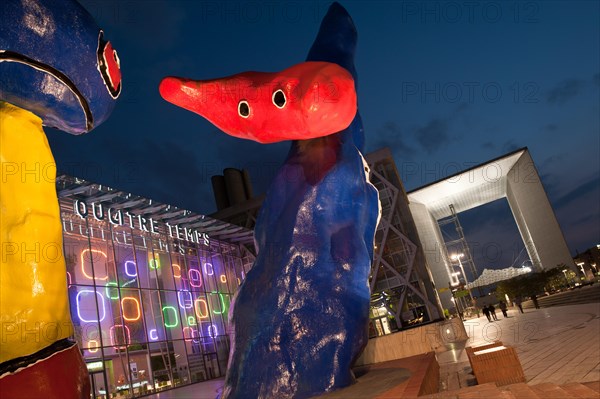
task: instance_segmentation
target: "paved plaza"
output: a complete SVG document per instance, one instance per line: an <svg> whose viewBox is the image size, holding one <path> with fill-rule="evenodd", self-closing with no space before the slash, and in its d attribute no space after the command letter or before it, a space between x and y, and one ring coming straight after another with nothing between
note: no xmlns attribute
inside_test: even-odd
<svg viewBox="0 0 600 399"><path fill-rule="evenodd" d="M533 385L548 382L559 384L571 382L587 382L600 380L600 302L561 306L538 309L525 309L523 314L513 308L508 311L508 318L504 318L501 312L497 311L498 321L490 322L483 316L479 318L465 321L465 327L470 338L466 343L446 352L437 355L441 370L442 385L446 376L446 388L450 390L473 384L469 379L470 366L464 347L484 345L498 340L507 345L515 347L524 371L528 384Z"/></svg>
<svg viewBox="0 0 600 399"><path fill-rule="evenodd" d="M490 322L484 317L467 320L464 324L470 338L466 343L451 344L448 351L437 354L443 388L449 390L475 384L464 347L483 345L497 340L516 348L527 379L527 384L532 385L548 382L559 384L565 384L571 382L588 382L600 380L600 302L584 304L560 306L538 309L526 309L523 315L513 308L508 311L508 318L503 318L502 313L497 311L498 321ZM223 383L223 379L219 379L180 388L149 396L154 399L214 399Z"/></svg>

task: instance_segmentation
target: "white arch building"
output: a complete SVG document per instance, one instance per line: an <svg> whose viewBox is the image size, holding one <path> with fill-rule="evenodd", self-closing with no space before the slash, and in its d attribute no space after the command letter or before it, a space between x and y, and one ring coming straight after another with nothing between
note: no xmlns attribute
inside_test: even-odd
<svg viewBox="0 0 600 399"><path fill-rule="evenodd" d="M574 264L561 230L542 184L534 163L526 147L498 158L422 187L408 193L409 204L418 232L421 243L437 289L448 287L450 265L441 231L436 221L451 215L450 204L454 205L456 214L506 197L526 248L535 270L551 269L562 263L575 270ZM450 291L440 292L440 298L444 308L452 307Z"/></svg>

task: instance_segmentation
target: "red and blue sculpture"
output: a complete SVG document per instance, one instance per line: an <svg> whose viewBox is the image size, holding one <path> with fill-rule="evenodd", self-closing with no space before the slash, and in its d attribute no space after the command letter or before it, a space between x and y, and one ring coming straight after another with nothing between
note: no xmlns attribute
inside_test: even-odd
<svg viewBox="0 0 600 399"><path fill-rule="evenodd" d="M364 143L362 123L356 108L356 96L348 75L355 81L354 56L357 34L351 18L341 5L334 3L326 15L305 63L276 74L247 73L228 78L196 83L188 79L166 78L159 87L162 95L169 101L203 115L228 134L263 142L294 139L287 158L270 187L256 223L255 236L259 255L235 297L231 315L232 323L230 357L222 398L306 398L348 386L355 381L351 366L366 345L370 294L368 280L373 253L373 241L379 215L378 192L368 179L368 168L361 154ZM315 118L311 117L310 108L299 107L284 115L277 102L278 92L294 70L294 84L311 87L320 73L302 73L321 66L330 72L327 77L338 97L334 103L317 102ZM279 82L256 103L244 96L228 97L226 101L206 101L207 84L239 82L238 77L244 79L262 79L261 83ZM255 124L245 115L247 111L259 121ZM209 90L219 95L221 88Z"/></svg>
<svg viewBox="0 0 600 399"><path fill-rule="evenodd" d="M368 168L361 154L364 142L362 123L355 106L354 86L349 84L349 74L355 82L354 56L357 34L351 18L341 5L334 3L326 15L305 63L275 75L245 74L211 82L235 82L237 78L263 77L263 82L279 82L255 105L251 98L240 96L222 101L205 102L206 81L197 84L190 80L168 78L161 83L161 93L167 100L205 116L228 134L261 142L294 139L287 158L270 187L256 223L255 234L258 256L237 294L232 309L231 352L222 398L306 398L348 386L354 382L351 366L366 345L370 294L367 282L373 253L373 241L379 213L379 201L376 188L369 183ZM317 74L301 74L321 64L335 75L326 77L338 87L336 103L317 103L316 119L311 117L310 109L300 108L284 115L275 98L293 70L296 84L312 86ZM254 109L260 122L254 124L245 114L247 104L251 117ZM296 83L306 78L308 82ZM220 93L218 88L210 91Z"/></svg>
<svg viewBox="0 0 600 399"><path fill-rule="evenodd" d="M90 398L90 383L87 369L77 345L69 339L74 334L69 312L65 261L62 251L62 226L55 184L55 163L42 126L49 126L75 134L87 133L108 117L121 90L121 76L118 56L90 15L74 0L4 0L1 5L3 22L0 26L0 156L2 162L1 216L0 237L2 256L0 263L0 319L2 323L0 342L0 398L19 398Z"/></svg>
<svg viewBox="0 0 600 399"><path fill-rule="evenodd" d="M341 5L334 3L326 15L305 63L262 80L280 82L256 106L252 99L240 96L221 102L205 102L206 80L197 84L190 80L167 78L161 84L160 91L167 100L205 116L228 134L263 142L294 138L289 154L270 187L256 223L255 238L259 255L235 297L232 313L231 352L222 398L307 398L347 386L356 381L350 368L366 344L370 295L368 279L373 252L374 236L379 214L378 192L368 179L368 168L361 154L364 138L361 119L355 109L348 111L355 101L354 87L349 84L348 74L356 81L353 62L357 35L352 19ZM301 106L297 113L283 114L276 98L291 70L295 79L309 78L311 86L319 73L303 75L303 71L312 70L315 65L324 65L337 76L330 76L331 81L340 84L338 103L327 104L315 119ZM210 89L214 94L241 76L245 79L264 75L249 73L210 81L218 89ZM251 117L254 110L274 115L281 111L282 118L260 116L260 123L253 125L245 118L246 105Z"/></svg>

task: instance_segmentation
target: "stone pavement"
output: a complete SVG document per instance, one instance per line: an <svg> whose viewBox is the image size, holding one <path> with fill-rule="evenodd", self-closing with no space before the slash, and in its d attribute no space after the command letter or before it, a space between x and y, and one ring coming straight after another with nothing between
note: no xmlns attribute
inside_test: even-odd
<svg viewBox="0 0 600 399"><path fill-rule="evenodd" d="M509 317L505 319L498 310L497 315L499 320L491 323L484 317L465 321L465 327L470 338L466 343L450 344L448 351L436 354L440 366L441 390L453 390L475 384L464 347L469 346L477 346L500 340L506 345L515 347L524 370L528 386L544 383L566 384L572 382L590 382L600 380L600 302L535 309L525 309L524 315L513 309L508 310ZM214 399L223 383L222 378L162 392L148 397L154 399ZM386 380L392 378L387 375L383 376ZM397 376L401 381L405 376ZM369 382L376 385L377 381Z"/></svg>
<svg viewBox="0 0 600 399"><path fill-rule="evenodd" d="M515 347L529 385L544 383L564 384L571 382L587 382L600 380L600 302L538 309L525 309L525 314L513 309L508 311L509 318L503 318L502 313L497 311L498 321L490 322L484 317L465 321L465 328L470 338L465 344L460 344L449 350L438 355L442 389L451 390L475 384L464 346L479 346L499 340L506 345Z"/></svg>

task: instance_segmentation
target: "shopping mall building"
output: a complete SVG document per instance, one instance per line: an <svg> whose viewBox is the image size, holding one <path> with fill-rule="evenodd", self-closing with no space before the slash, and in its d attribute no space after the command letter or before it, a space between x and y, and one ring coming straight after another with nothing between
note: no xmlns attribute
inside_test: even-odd
<svg viewBox="0 0 600 399"><path fill-rule="evenodd" d="M252 231L201 215L75 178L63 175L58 177L57 184L64 234L64 249L67 266L67 281L76 339L81 349L91 375L94 397L113 397L120 394L139 395L161 389L223 376L226 369L229 348L227 316L233 295L254 261Z"/></svg>

